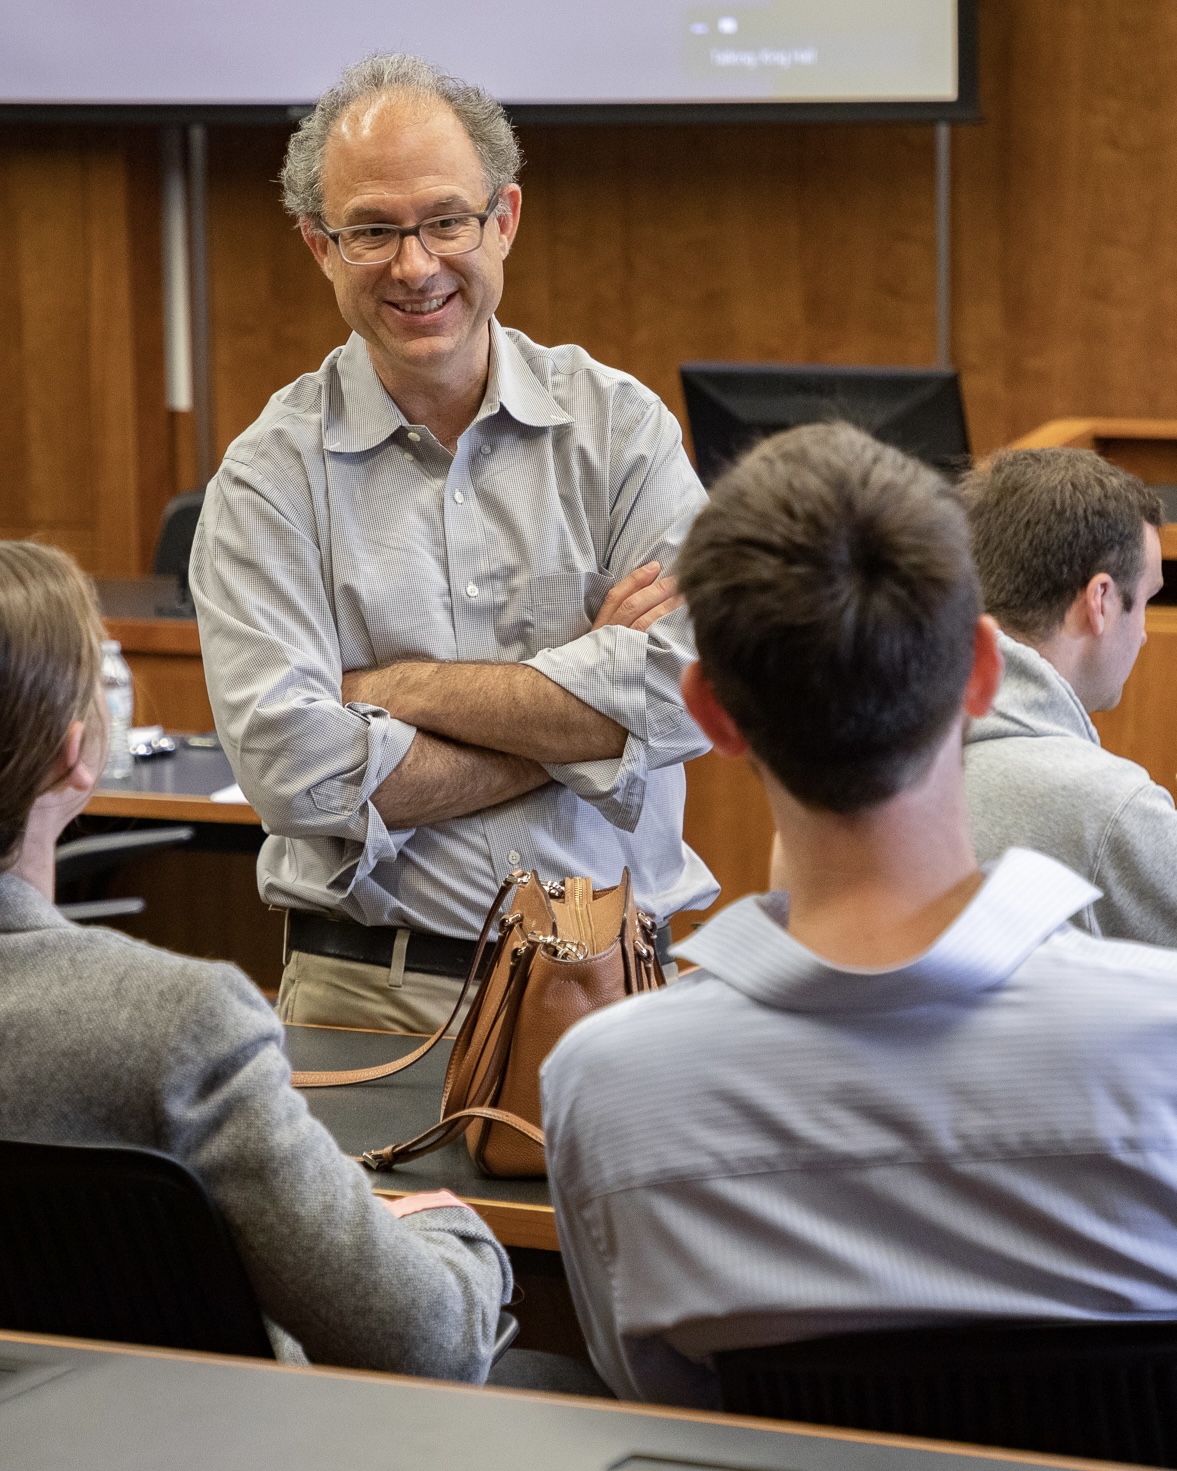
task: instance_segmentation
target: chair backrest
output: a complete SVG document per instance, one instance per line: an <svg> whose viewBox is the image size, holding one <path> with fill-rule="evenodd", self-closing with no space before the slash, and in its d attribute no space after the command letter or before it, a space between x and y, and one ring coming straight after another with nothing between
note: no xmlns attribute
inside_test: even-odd
<svg viewBox="0 0 1177 1471"><path fill-rule="evenodd" d="M1129 1323L1050 1323L999 1320L978 1325L853 1334L716 1355L724 1411L850 1428L1148 1465L1177 1467L1177 1321L1141 1320Z"/></svg>
<svg viewBox="0 0 1177 1471"><path fill-rule="evenodd" d="M182 1164L156 1151L122 1146L66 1145L0 1141L0 1328L173 1348L273 1358L273 1353L251 1285L223 1219L198 1179Z"/></svg>
<svg viewBox="0 0 1177 1471"><path fill-rule="evenodd" d="M158 575L171 575L179 577L186 583L193 542L204 497L204 491L191 491L174 496L166 503L162 516L153 559L153 572Z"/></svg>

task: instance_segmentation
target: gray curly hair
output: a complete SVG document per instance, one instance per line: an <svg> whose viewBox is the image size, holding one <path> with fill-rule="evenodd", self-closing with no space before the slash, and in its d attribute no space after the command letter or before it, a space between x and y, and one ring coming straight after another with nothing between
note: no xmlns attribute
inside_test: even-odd
<svg viewBox="0 0 1177 1471"><path fill-rule="evenodd" d="M322 170L325 147L335 123L351 105L361 99L387 93L439 100L450 108L464 128L479 157L489 195L517 180L523 159L520 147L503 107L483 89L447 75L421 58L401 53L375 54L345 70L336 85L326 91L290 138L280 176L286 210L293 216L321 222L323 213Z"/></svg>

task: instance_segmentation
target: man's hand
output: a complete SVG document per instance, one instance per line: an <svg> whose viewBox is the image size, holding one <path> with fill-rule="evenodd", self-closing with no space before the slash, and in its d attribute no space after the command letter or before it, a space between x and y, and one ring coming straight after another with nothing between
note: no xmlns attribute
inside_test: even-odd
<svg viewBox="0 0 1177 1471"><path fill-rule="evenodd" d="M651 561L630 573L614 586L607 595L592 626L594 631L610 625L627 627L644 633L660 618L681 606L684 600L678 593L674 576L660 577L661 566L657 561Z"/></svg>

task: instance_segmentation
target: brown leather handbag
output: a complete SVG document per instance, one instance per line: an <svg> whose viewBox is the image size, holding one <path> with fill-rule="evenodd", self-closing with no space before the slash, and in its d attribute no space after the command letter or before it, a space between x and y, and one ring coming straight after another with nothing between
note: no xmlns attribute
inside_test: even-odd
<svg viewBox="0 0 1177 1471"><path fill-rule="evenodd" d="M540 1177L545 1174L538 1069L561 1035L581 1017L626 996L665 985L655 948L655 920L636 908L628 869L617 886L596 892L585 877L544 884L536 874L514 870L504 881L488 915L472 964L449 1020L412 1054L389 1064L351 1071L293 1073L298 1087L332 1086L368 1081L398 1073L421 1059L444 1037L479 969L496 920L499 931L488 966L455 1040L447 1069L438 1124L411 1140L364 1153L364 1164L385 1171L440 1148L464 1133L471 1157L484 1173L498 1177Z"/></svg>

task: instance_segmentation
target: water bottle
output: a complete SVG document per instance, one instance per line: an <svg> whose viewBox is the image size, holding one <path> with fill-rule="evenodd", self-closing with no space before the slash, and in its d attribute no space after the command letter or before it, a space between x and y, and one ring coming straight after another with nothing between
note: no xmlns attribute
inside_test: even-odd
<svg viewBox="0 0 1177 1471"><path fill-rule="evenodd" d="M129 736L133 714L133 683L131 671L122 655L119 641L107 640L102 643L102 681L110 714L108 754L103 776L110 779L122 779L130 775L133 768L133 758L130 751Z"/></svg>

